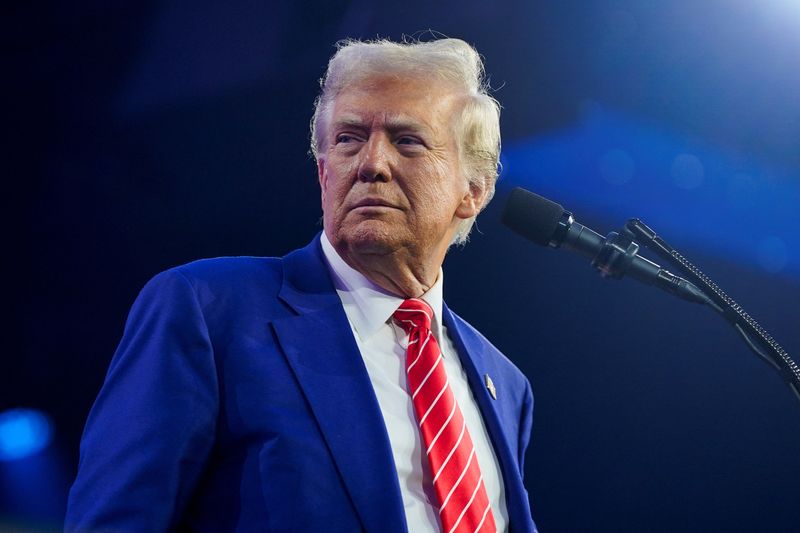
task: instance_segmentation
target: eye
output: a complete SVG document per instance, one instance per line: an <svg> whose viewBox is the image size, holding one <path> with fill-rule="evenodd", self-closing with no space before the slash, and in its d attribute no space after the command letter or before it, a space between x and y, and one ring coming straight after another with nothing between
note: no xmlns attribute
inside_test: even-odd
<svg viewBox="0 0 800 533"><path fill-rule="evenodd" d="M348 134L343 133L336 136L336 142L337 144L344 143L348 143L356 141L357 139L355 136Z"/></svg>
<svg viewBox="0 0 800 533"><path fill-rule="evenodd" d="M401 145L419 145L423 144L421 139L415 137L409 136L403 136L398 138L396 142Z"/></svg>

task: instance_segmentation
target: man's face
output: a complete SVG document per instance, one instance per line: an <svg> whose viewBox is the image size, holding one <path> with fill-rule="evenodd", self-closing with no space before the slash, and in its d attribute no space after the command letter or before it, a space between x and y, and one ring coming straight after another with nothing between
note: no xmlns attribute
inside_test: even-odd
<svg viewBox="0 0 800 533"><path fill-rule="evenodd" d="M443 82L417 78L386 77L370 78L343 90L336 98L326 125L326 143L318 162L326 234L336 249L346 257L352 254L371 254L384 255L399 253L421 260L436 258L441 261L461 220L477 215L484 197L484 191L470 187L460 165L455 128L456 113L461 113L460 95Z"/></svg>

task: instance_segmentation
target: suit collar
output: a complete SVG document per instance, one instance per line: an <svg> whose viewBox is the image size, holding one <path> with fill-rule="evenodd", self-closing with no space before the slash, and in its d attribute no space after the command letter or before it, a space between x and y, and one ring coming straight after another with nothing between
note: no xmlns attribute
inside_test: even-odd
<svg viewBox="0 0 800 533"><path fill-rule="evenodd" d="M506 442L516 440L519 436L511 433L511 429L499 423L502 416L500 409L506 405L507 397L499 396L498 400L494 400L489 394L485 381L485 375L496 378L501 375L497 365L497 358L502 356L490 344L445 306L443 310L444 324L460 356L471 389L489 430L497 451L499 443L507 446ZM490 349L495 353L488 353Z"/></svg>
<svg viewBox="0 0 800 533"><path fill-rule="evenodd" d="M318 311L333 306L338 305L340 301L336 293L329 273L323 261L318 234L306 247L291 252L283 258L283 280L278 297L298 314Z"/></svg>

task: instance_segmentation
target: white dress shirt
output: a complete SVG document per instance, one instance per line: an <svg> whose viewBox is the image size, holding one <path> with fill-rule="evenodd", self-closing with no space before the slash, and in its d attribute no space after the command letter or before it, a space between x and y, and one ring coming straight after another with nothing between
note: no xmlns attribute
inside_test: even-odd
<svg viewBox="0 0 800 533"><path fill-rule="evenodd" d="M345 263L323 233L321 237L322 249L359 349L363 358L384 419L398 476L408 528L410 532L442 531L430 469L415 416L413 404L407 391L405 365L408 336L391 318L404 299L387 292ZM499 464L481 415L468 384L467 379L454 346L442 324L442 295L443 273L440 269L437 281L422 297L434 311L432 330L441 350L449 382L462 413L473 442L498 531L506 531L508 521L503 482Z"/></svg>

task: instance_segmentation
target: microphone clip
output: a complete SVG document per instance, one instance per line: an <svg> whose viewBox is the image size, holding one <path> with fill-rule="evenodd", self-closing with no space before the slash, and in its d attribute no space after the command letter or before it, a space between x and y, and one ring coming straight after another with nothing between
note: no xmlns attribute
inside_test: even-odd
<svg viewBox="0 0 800 533"><path fill-rule="evenodd" d="M591 265L598 270L603 278L621 279L627 272L639 250L639 245L631 239L628 235L624 235L617 232L610 232L606 237L603 245L597 255L592 261Z"/></svg>

